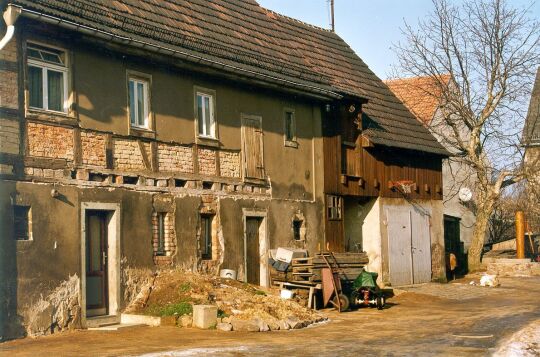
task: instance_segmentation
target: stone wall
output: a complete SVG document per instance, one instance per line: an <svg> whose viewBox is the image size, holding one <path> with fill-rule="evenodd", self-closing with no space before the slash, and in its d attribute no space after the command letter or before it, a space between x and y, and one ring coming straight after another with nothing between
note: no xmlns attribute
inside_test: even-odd
<svg viewBox="0 0 540 357"><path fill-rule="evenodd" d="M143 158L138 142L134 140L116 139L114 141L114 167L117 169L130 171L143 170L145 169ZM147 156L150 157L150 143L142 143Z"/></svg>
<svg viewBox="0 0 540 357"><path fill-rule="evenodd" d="M12 120L0 119L0 152L12 154L18 154L19 150L19 124L16 120Z"/></svg>
<svg viewBox="0 0 540 357"><path fill-rule="evenodd" d="M178 172L193 173L193 151L191 147L158 143L158 163L160 171L169 172Z"/></svg>
<svg viewBox="0 0 540 357"><path fill-rule="evenodd" d="M9 108L18 109L18 91L17 54L16 39L12 39L0 53L0 78L2 78L0 81L0 107Z"/></svg>
<svg viewBox="0 0 540 357"><path fill-rule="evenodd" d="M221 176L237 178L240 177L240 153L234 152L220 151L219 156L220 154L220 168Z"/></svg>
<svg viewBox="0 0 540 357"><path fill-rule="evenodd" d="M216 176L216 151L211 149L198 148L198 157L199 173L205 175Z"/></svg>
<svg viewBox="0 0 540 357"><path fill-rule="evenodd" d="M85 165L104 168L106 165L106 139L105 135L97 133L91 132L81 132L81 139L82 163Z"/></svg>
<svg viewBox="0 0 540 357"><path fill-rule="evenodd" d="M73 129L57 126L40 124L31 122L27 122L27 128L28 154L31 156L64 159L69 161L73 161L74 156Z"/></svg>
<svg viewBox="0 0 540 357"><path fill-rule="evenodd" d="M487 273L497 275L503 277L521 277L540 276L540 263L536 262L532 262L528 259L494 259L487 264Z"/></svg>

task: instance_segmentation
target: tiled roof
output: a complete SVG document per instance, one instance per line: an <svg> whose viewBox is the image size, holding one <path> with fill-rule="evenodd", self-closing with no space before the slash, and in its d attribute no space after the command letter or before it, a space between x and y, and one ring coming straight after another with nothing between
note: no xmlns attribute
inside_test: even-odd
<svg viewBox="0 0 540 357"><path fill-rule="evenodd" d="M215 60L253 72L299 83L323 88L347 95L369 99L364 109L369 127L363 132L376 144L446 155L446 151L393 94L388 88L337 34L261 8L255 0L23 0L10 0L26 9L122 37L191 53L206 59Z"/></svg>
<svg viewBox="0 0 540 357"><path fill-rule="evenodd" d="M401 79L387 80L385 82L392 91L418 119L425 124L429 125L441 103L441 99L442 93L437 80L431 77L414 77ZM443 75L440 80L447 83L450 79L450 75Z"/></svg>
<svg viewBox="0 0 540 357"><path fill-rule="evenodd" d="M522 142L526 145L536 144L540 144L540 68L539 66L537 73L532 93L527 115L523 132Z"/></svg>

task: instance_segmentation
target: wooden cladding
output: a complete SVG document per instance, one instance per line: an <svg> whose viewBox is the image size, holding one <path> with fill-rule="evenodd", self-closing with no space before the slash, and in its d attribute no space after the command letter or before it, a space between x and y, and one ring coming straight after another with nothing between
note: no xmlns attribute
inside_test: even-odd
<svg viewBox="0 0 540 357"><path fill-rule="evenodd" d="M264 163L263 142L262 119L261 117L253 116L242 116L242 140L243 164L244 178L264 179L265 177Z"/></svg>

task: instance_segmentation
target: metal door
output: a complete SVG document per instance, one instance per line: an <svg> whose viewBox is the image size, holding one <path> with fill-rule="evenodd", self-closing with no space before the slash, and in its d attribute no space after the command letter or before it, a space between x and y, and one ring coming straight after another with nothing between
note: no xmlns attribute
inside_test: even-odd
<svg viewBox="0 0 540 357"><path fill-rule="evenodd" d="M86 218L86 300L87 316L107 315L108 311L108 296L107 251L108 246L107 237L107 211L87 211Z"/></svg>
<svg viewBox="0 0 540 357"><path fill-rule="evenodd" d="M391 286L407 285L413 283L411 245L411 223L410 210L406 208L388 208L386 211L388 235L388 253L389 275Z"/></svg>
<svg viewBox="0 0 540 357"><path fill-rule="evenodd" d="M429 213L412 209L411 212L412 245L413 277L413 284L429 282L431 279L431 253Z"/></svg>
<svg viewBox="0 0 540 357"><path fill-rule="evenodd" d="M260 253L259 230L261 219L253 217L246 217L246 270L247 282L253 284L260 285L260 273L261 257Z"/></svg>

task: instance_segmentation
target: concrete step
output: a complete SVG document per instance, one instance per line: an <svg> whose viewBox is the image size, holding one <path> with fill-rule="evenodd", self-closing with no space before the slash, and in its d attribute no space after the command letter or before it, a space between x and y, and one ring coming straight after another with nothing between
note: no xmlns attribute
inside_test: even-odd
<svg viewBox="0 0 540 357"><path fill-rule="evenodd" d="M87 318L86 323L87 327L90 328L94 328L103 326L108 325L116 324L120 323L120 316L114 315L111 315L107 316L99 316L91 317Z"/></svg>
<svg viewBox="0 0 540 357"><path fill-rule="evenodd" d="M119 330L132 328L143 327L147 326L148 325L140 324L124 324L116 323L114 324L104 325L97 327L88 327L89 332L90 331L117 331Z"/></svg>

